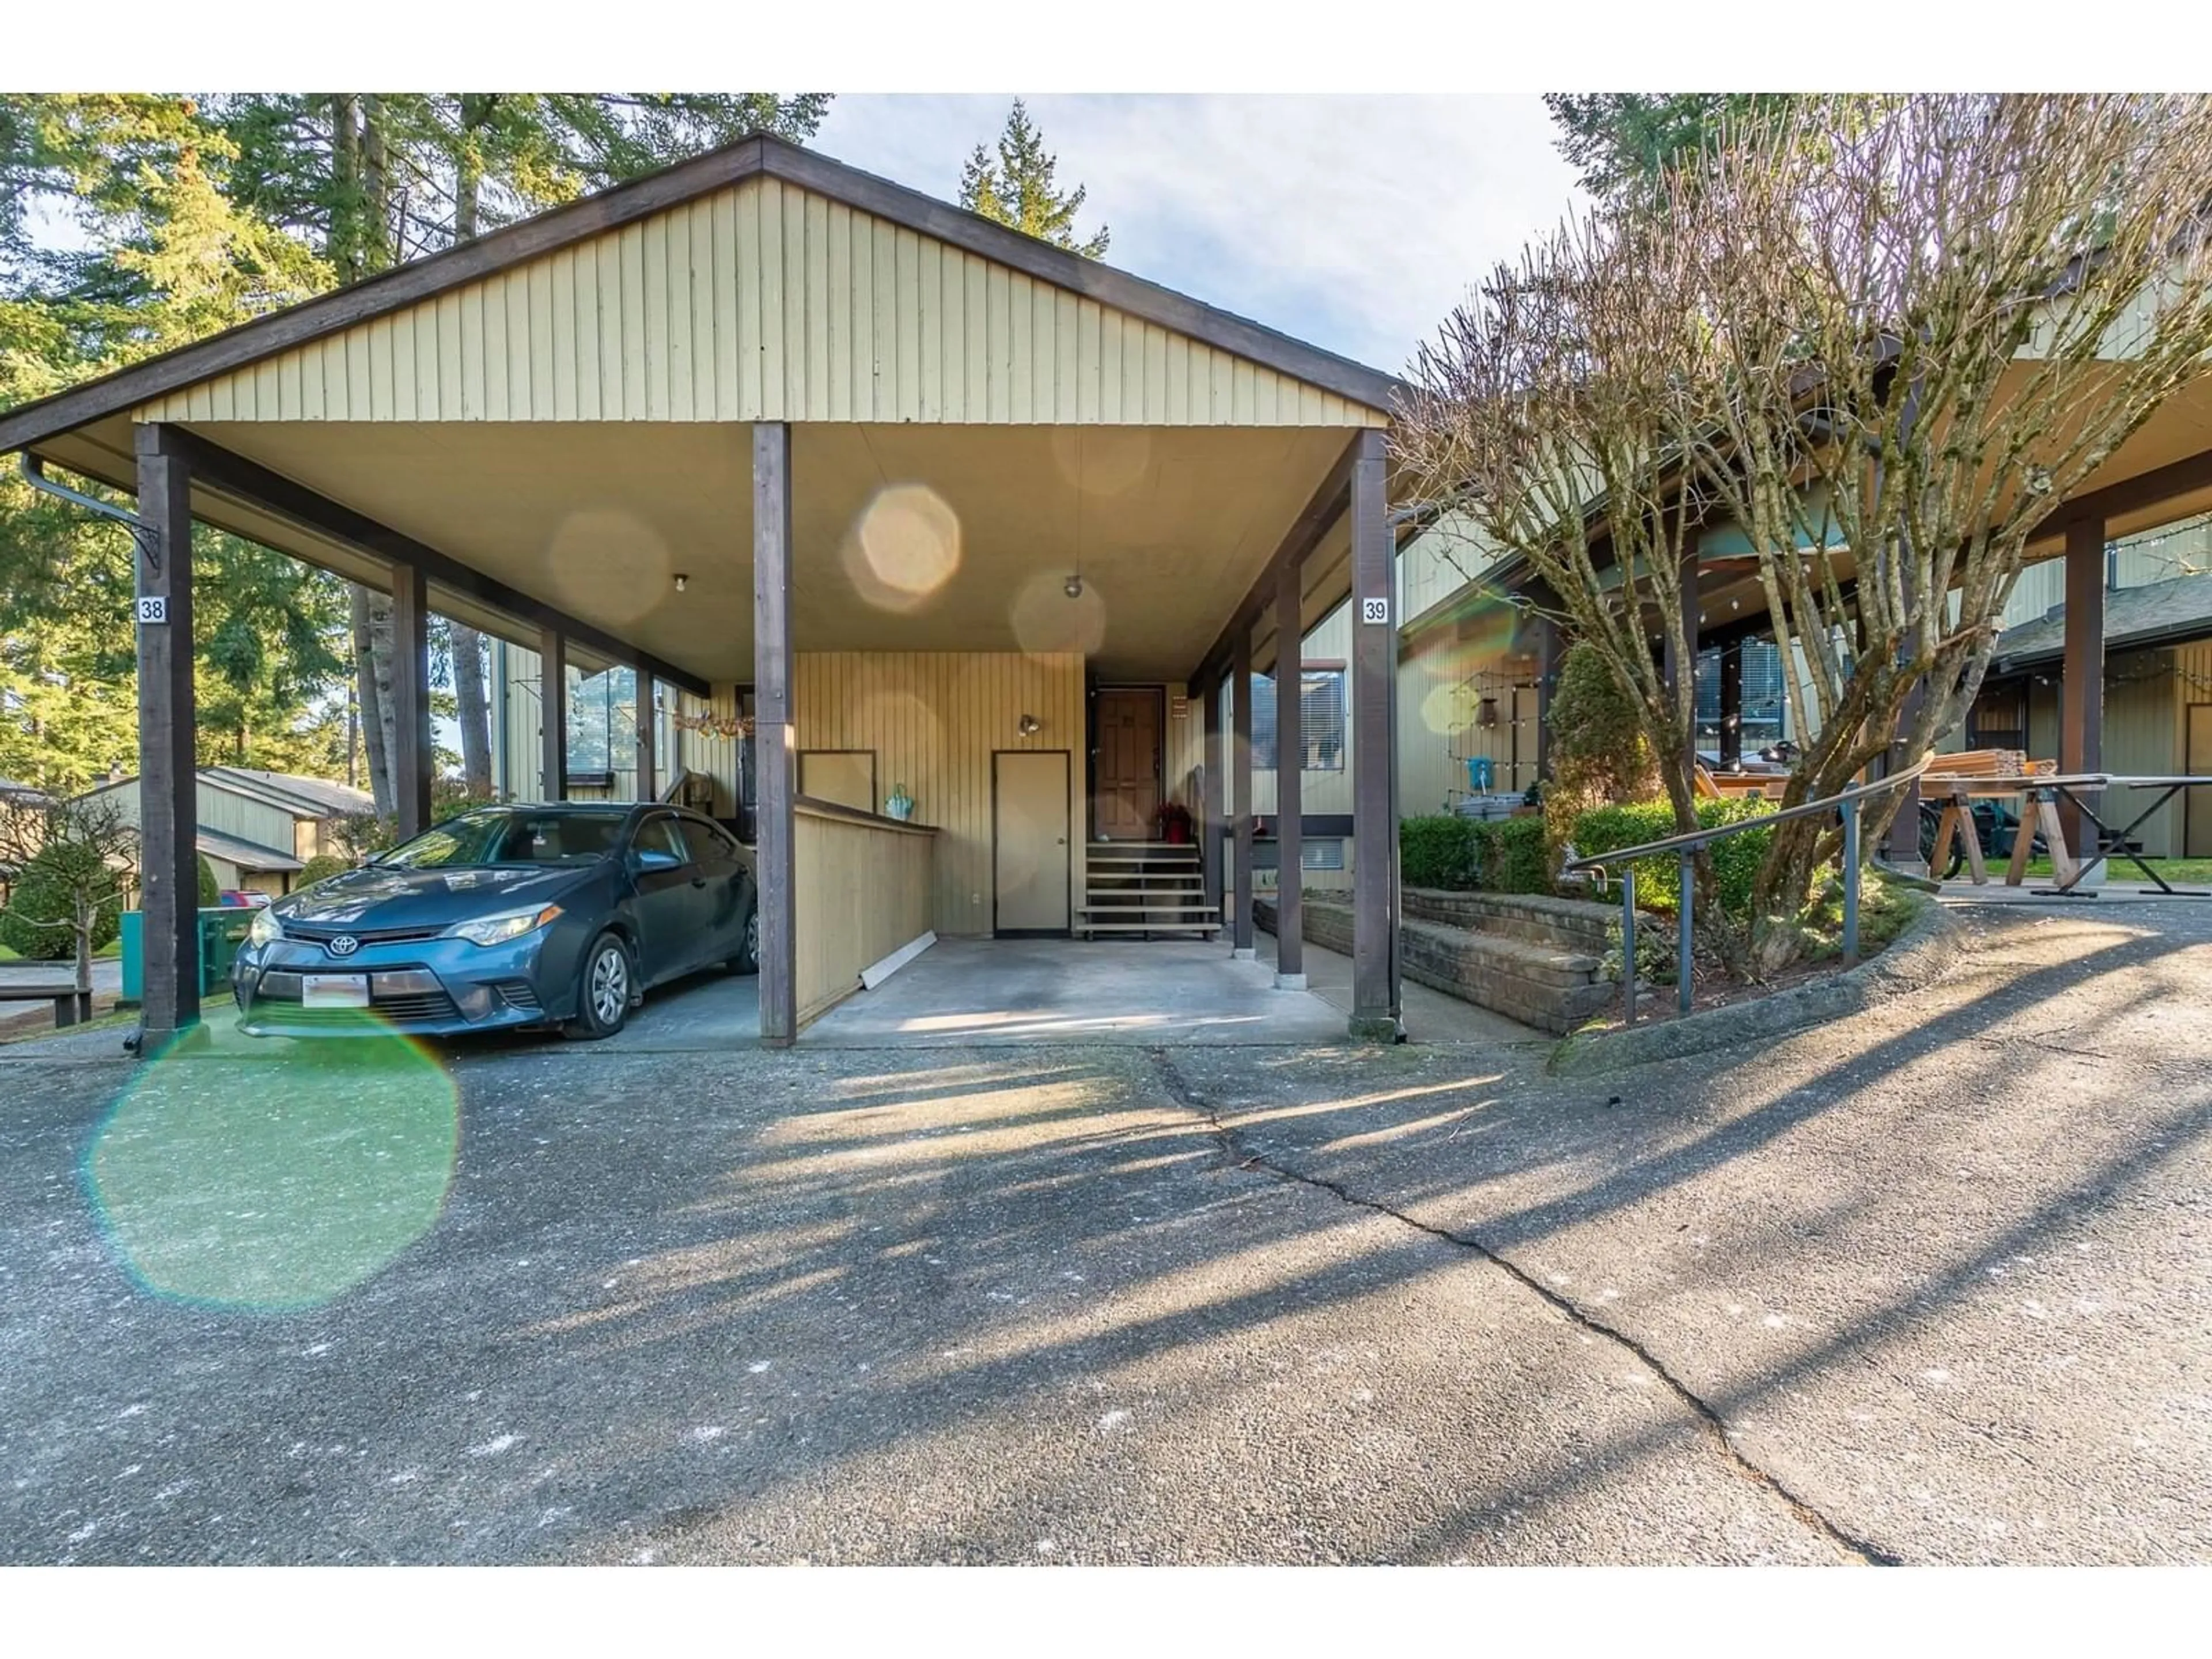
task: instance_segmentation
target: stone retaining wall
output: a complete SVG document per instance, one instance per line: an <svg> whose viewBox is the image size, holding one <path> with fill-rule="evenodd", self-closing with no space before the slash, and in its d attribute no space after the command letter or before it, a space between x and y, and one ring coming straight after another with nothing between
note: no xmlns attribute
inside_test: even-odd
<svg viewBox="0 0 2212 1659"><path fill-rule="evenodd" d="M1400 936L1401 971L1407 978L1559 1036L1572 1031L1601 1009L1619 991L1599 970L1610 908L1586 902L1528 896L1407 890ZM1303 908L1304 937L1319 945L1347 956L1352 952L1352 909L1308 896ZM1273 931L1277 915L1273 900L1255 900L1258 925Z"/></svg>

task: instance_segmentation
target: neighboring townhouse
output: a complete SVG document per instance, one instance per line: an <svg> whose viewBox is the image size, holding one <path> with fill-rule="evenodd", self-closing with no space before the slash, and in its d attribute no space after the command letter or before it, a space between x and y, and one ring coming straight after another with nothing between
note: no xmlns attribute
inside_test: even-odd
<svg viewBox="0 0 2212 1659"><path fill-rule="evenodd" d="M331 832L331 821L372 811L374 800L366 792L316 778L237 767L201 767L197 774L198 850L207 859L220 888L280 894L289 892L307 861L320 854L342 851ZM96 787L79 799L112 801L132 823L139 820L139 780L131 775Z"/></svg>

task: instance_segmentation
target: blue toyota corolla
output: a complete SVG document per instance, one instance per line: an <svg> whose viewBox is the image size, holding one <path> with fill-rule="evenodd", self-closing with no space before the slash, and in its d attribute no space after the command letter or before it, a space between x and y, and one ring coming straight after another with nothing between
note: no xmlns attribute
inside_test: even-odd
<svg viewBox="0 0 2212 1659"><path fill-rule="evenodd" d="M596 1039L617 1031L648 988L708 967L750 973L757 963L757 897L750 855L721 826L700 815L658 804L493 806L464 812L355 870L278 900L258 912L232 969L242 1030L255 1036L387 1030L441 1036L517 1026L555 1025L569 1036Z"/></svg>

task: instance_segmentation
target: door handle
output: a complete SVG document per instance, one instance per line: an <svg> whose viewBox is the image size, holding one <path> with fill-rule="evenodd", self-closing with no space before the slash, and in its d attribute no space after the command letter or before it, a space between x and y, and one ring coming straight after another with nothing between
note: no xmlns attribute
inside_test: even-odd
<svg viewBox="0 0 2212 1659"><path fill-rule="evenodd" d="M1066 843L1066 836L1056 838L1055 844L1065 846Z"/></svg>
<svg viewBox="0 0 2212 1659"><path fill-rule="evenodd" d="M701 876L694 876L690 882L694 888L703 888L708 884L706 877Z"/></svg>

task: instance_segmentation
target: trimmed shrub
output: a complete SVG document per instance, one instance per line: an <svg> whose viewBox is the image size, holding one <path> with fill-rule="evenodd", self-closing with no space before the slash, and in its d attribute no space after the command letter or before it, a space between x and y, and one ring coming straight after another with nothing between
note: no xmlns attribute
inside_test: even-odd
<svg viewBox="0 0 2212 1659"><path fill-rule="evenodd" d="M56 961L73 959L77 941L70 923L80 891L92 896L97 909L90 942L94 951L115 939L119 930L121 882L95 849L80 843L58 842L51 843L21 866L6 910L0 912L0 941L26 960Z"/></svg>
<svg viewBox="0 0 2212 1659"><path fill-rule="evenodd" d="M1589 809L1573 820L1572 845L1577 856L1588 858L1677 834L1673 807L1663 800ZM1749 830L1711 844L1709 849L1723 911L1732 920L1747 925L1750 918L1753 884L1771 836L1771 830ZM1678 908L1678 857L1671 853L1639 859L1633 865L1639 908L1671 914ZM1698 814L1700 826L1707 829L1763 816L1773 810L1771 802L1724 799L1700 801ZM1620 871L1608 869L1607 876L1617 879Z"/></svg>
<svg viewBox="0 0 2212 1659"><path fill-rule="evenodd" d="M313 884L352 869L355 866L350 860L333 852L317 854L307 860L295 880L295 890Z"/></svg>
<svg viewBox="0 0 2212 1659"><path fill-rule="evenodd" d="M1480 826L1474 821L1450 815L1430 815L1404 818L1401 824L1401 879L1405 884L1417 887L1465 890L1477 884L1479 851L1474 831Z"/></svg>
<svg viewBox="0 0 2212 1659"><path fill-rule="evenodd" d="M203 908L217 908L221 902L221 890L218 880L207 857L203 854L196 854L198 892L198 905Z"/></svg>
<svg viewBox="0 0 2212 1659"><path fill-rule="evenodd" d="M1537 817L1483 821L1445 814L1405 818L1401 824L1401 880L1409 887L1547 895L1553 891L1544 823Z"/></svg>
<svg viewBox="0 0 2212 1659"><path fill-rule="evenodd" d="M1480 826L1488 833L1489 854L1484 862L1485 886L1492 890L1512 894L1548 895L1553 891L1551 856L1543 818L1534 817L1492 822Z"/></svg>

